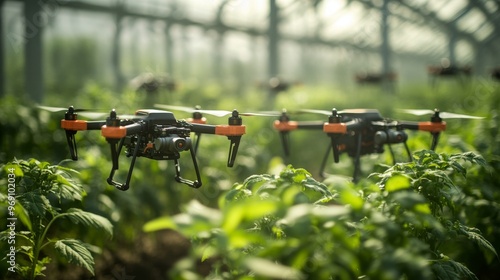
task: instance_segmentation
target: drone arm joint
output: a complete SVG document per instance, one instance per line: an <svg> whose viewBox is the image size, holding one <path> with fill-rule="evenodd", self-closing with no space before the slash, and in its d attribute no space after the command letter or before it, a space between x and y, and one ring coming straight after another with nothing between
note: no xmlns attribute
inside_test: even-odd
<svg viewBox="0 0 500 280"><path fill-rule="evenodd" d="M240 136L246 133L246 126L242 125L217 125L215 128L215 134L217 135L234 136Z"/></svg>
<svg viewBox="0 0 500 280"><path fill-rule="evenodd" d="M83 120L68 120L62 119L61 122L61 128L65 129L66 130L71 130L76 131L87 130L87 121Z"/></svg>
<svg viewBox="0 0 500 280"><path fill-rule="evenodd" d="M274 128L281 132L294 130L298 128L299 125L298 122L294 121L283 121L275 120L273 124Z"/></svg>
<svg viewBox="0 0 500 280"><path fill-rule="evenodd" d="M323 131L326 133L341 134L346 134L347 132L347 125L344 123L324 123L323 127Z"/></svg>
<svg viewBox="0 0 500 280"><path fill-rule="evenodd" d="M446 123L444 122L419 122L418 125L418 129L423 131L427 131L433 133L441 132L442 131L446 130Z"/></svg>

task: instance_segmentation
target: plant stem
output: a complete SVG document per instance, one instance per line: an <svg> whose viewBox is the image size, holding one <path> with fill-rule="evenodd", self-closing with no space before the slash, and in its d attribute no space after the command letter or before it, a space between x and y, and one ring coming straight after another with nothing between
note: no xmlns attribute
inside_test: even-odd
<svg viewBox="0 0 500 280"><path fill-rule="evenodd" d="M37 237L34 242L33 251L32 269L31 272L30 279L33 280L35 279L35 273L38 260L41 249L46 245L51 243L49 242L42 245L41 245L43 242L49 229L54 221L62 215L57 215L52 218L52 219L47 225L38 239Z"/></svg>

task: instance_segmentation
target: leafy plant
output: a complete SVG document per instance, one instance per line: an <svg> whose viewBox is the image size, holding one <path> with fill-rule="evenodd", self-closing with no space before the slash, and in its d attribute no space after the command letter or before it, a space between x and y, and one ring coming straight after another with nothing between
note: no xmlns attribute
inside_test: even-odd
<svg viewBox="0 0 500 280"><path fill-rule="evenodd" d="M57 165L51 165L47 162L41 162L34 159L28 160L15 160L6 164L1 167L1 187L6 188L8 178L15 178L14 188L15 192L9 191L9 196L5 190L0 195L0 203L4 205L13 205L8 203L15 200L15 214L22 225L15 225L15 231L9 228L0 233L1 240L6 242L10 234L15 233L15 250L16 254L15 271L24 279L34 279L38 276L44 276L43 272L47 264L51 262L49 255L52 248L70 263L83 267L94 275L94 259L91 253L99 250L97 248L77 239L69 237L67 233L72 231L67 224L62 223L63 220L89 228L94 228L111 238L113 229L112 224L105 218L78 208L75 202L82 201L84 194L83 190L71 176L76 171ZM13 276L12 270L8 270L8 275Z"/></svg>
<svg viewBox="0 0 500 280"><path fill-rule="evenodd" d="M197 271L196 262L211 262L213 268L208 276L224 279L271 279L276 278L297 279L353 279L366 276L371 279L427 279L433 277L440 279L477 279L475 275L466 265L449 257L452 253L442 244L464 238L477 244L496 256L496 250L481 234L478 230L461 222L453 211L460 202L457 198L461 188L454 183L455 175L465 176L467 168L460 162L464 161L484 165L484 159L472 153L467 153L448 156L430 151L421 151L414 154L415 161L409 163L399 164L372 176L380 179L375 185L366 182L357 186L343 181L329 187L313 179L307 171L288 166L277 176L267 174L250 176L241 184L237 184L221 198L218 209L209 208L195 201L186 205L184 213L171 217L164 217L151 221L144 226L145 232L168 228L176 230L192 239L193 249L189 257L179 263L175 270L171 271L171 276L178 279L204 277Z"/></svg>
<svg viewBox="0 0 500 280"><path fill-rule="evenodd" d="M408 223L409 233L427 244L433 257L431 262L433 271L438 279L477 279L470 269L461 263L449 257L458 250L453 246L446 246L450 243L455 244L464 240L468 241L483 249L486 255L493 254L498 262L498 255L493 245L484 237L479 229L465 224L466 219L463 218L466 210L464 206L467 196L463 191L465 187L461 187L456 183L467 176L467 169L465 164L470 163L486 167L487 163L482 157L472 152L450 155L437 153L427 150L414 153L414 162L397 164L389 168L383 173L372 174L380 179L378 186L391 193L398 190L388 183L395 178L409 181L405 185L424 198L419 208L431 214L438 223L433 226L427 226L418 230L410 223ZM408 200L400 203L408 203ZM474 199L472 196L467 199Z"/></svg>

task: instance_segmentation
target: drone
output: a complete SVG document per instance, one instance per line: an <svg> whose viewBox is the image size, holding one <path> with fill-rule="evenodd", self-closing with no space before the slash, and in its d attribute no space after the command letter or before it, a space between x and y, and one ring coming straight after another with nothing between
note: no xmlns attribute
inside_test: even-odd
<svg viewBox="0 0 500 280"><path fill-rule="evenodd" d="M323 159L320 170L320 176L324 178L324 172L330 150L333 150L333 161L338 164L341 153L345 153L354 160L353 182L357 181L360 174L360 157L369 154L379 154L384 153L384 146L387 145L394 163L396 163L392 144L403 144L410 162L413 158L407 143L408 135L405 130L423 131L431 133L432 139L430 150L435 150L439 140L440 133L446 130L446 123L443 119L457 118L482 119L481 117L442 112L437 109L433 110L422 110L414 109L401 111L416 115L431 115L430 121L401 121L384 118L377 109L352 109L339 111L335 107L330 111L324 110L304 109L294 112L288 112L285 108L281 113L279 119L275 120L273 126L280 134L285 156L290 155L290 132L298 129L321 130L329 137L331 143ZM320 114L328 116L328 121L294 121L290 119L290 115L295 113L309 113Z"/></svg>
<svg viewBox="0 0 500 280"><path fill-rule="evenodd" d="M195 124L206 124L207 120L204 116L204 114L207 114L218 117L222 117L226 116L231 113L230 111L220 110L206 110L202 109L198 104L192 108L190 107L170 105L160 104L155 104L154 107L162 109L192 113L192 116L185 121ZM242 116L249 116L272 117L277 117L281 114L276 112L270 111L262 111L260 112L240 112L239 115ZM200 141L201 133L195 131L196 139L194 146L195 153L197 152Z"/></svg>
<svg viewBox="0 0 500 280"><path fill-rule="evenodd" d="M226 136L230 142L227 166L233 168L242 135L246 134L246 126L242 124L242 118L237 110L229 111L224 111L224 115L230 115L227 125L209 125L202 119L194 121L177 120L172 112L163 110L151 109L141 109L136 111L134 115L118 115L115 109L111 110L105 120L84 120L78 119L78 114L92 118L106 115L101 113L90 112L86 109L79 109L72 106L65 108L38 106L42 109L54 112L66 111L64 117L61 121L61 128L65 130L70 153L72 160L78 160L78 154L75 136L78 131L99 130L110 146L112 165L111 171L107 179L107 183L122 191L129 189L135 162L138 157L142 157L154 160L173 160L175 167L175 181L196 188L202 187L202 183L195 152L190 135L193 131L196 135L207 134ZM179 160L181 153L189 150L196 175L196 180L189 180L181 177ZM115 173L119 168L119 157L124 149L127 157L132 157L125 183L121 183L114 180Z"/></svg>

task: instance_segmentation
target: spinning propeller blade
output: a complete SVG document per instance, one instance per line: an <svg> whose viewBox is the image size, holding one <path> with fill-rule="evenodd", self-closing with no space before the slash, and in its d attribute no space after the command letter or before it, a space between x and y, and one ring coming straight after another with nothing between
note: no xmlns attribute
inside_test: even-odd
<svg viewBox="0 0 500 280"><path fill-rule="evenodd" d="M445 112L439 112L439 116L443 119L461 118L464 119L484 119L484 117L473 116L469 115L460 114ZM426 115L430 115L435 114L435 110L417 109L400 109L402 110L397 110L399 111L419 116Z"/></svg>
<svg viewBox="0 0 500 280"><path fill-rule="evenodd" d="M81 116L91 119L97 119L103 117L108 114L101 112L93 112L96 111L91 109L73 108L73 112L77 113ZM57 107L47 106L38 105L37 108L51 112L64 112L68 111L71 107L65 108L61 107Z"/></svg>
<svg viewBox="0 0 500 280"><path fill-rule="evenodd" d="M168 105L160 104L155 104L154 106L158 108L169 110L177 110L186 112L190 113L199 112L199 113L212 115L218 117L222 117L230 115L234 112L233 111L221 110L208 110L192 108L181 106ZM246 112L242 113L238 113L239 115L244 116L279 116L280 114L281 113L271 112Z"/></svg>
<svg viewBox="0 0 500 280"><path fill-rule="evenodd" d="M332 115L332 114L335 110L336 114L361 114L373 112L377 111L373 109L347 109L339 111L337 109L333 108L332 110L327 110L307 109L302 109L296 112L299 113L307 113L320 114L328 116Z"/></svg>

